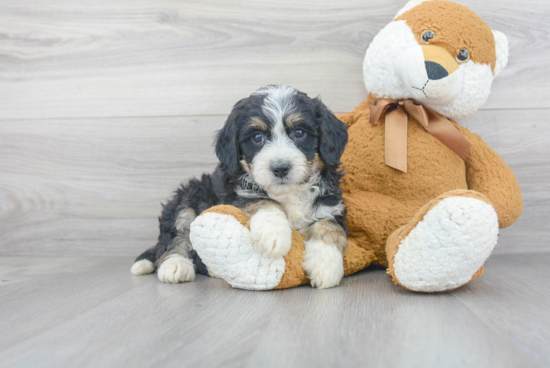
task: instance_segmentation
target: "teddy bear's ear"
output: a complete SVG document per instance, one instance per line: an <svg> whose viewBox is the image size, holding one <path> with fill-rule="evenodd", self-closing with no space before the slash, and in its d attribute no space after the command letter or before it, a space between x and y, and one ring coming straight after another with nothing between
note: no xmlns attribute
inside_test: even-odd
<svg viewBox="0 0 550 368"><path fill-rule="evenodd" d="M508 40L505 34L501 33L503 32L493 30L494 39L495 39L496 58L496 62L494 70L494 75L495 77L500 74L501 71L506 67L508 60L508 52L509 54L508 45Z"/></svg>
<svg viewBox="0 0 550 368"><path fill-rule="evenodd" d="M402 8L399 10L394 19L400 16L407 11L413 8L422 3L428 1L432 1L430 0L411 0Z"/></svg>

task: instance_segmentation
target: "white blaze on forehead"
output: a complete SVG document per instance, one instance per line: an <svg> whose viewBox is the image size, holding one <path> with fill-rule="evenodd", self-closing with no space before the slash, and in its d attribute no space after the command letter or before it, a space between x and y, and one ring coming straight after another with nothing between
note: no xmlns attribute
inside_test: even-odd
<svg viewBox="0 0 550 368"><path fill-rule="evenodd" d="M273 123L273 128L272 132L275 137L285 134L285 129L283 121L284 117L292 113L295 109L293 98L296 93L295 89L291 87L282 85L283 86L268 86L258 90L253 94L258 95L266 95L266 96L263 102L262 111Z"/></svg>

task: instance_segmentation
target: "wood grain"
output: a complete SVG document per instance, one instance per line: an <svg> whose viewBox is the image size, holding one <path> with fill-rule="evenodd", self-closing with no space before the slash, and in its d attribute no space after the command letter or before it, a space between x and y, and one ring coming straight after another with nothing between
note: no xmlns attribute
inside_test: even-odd
<svg viewBox="0 0 550 368"><path fill-rule="evenodd" d="M460 123L482 137L504 160L514 172L519 182L523 198L523 212L519 220L510 227L501 230L495 253L540 252L550 252L550 244L548 240L550 233L550 225L547 220L550 216L550 144L550 126L547 122L549 110L514 110L501 110L481 111Z"/></svg>
<svg viewBox="0 0 550 368"><path fill-rule="evenodd" d="M157 217L160 212L160 202L166 200L179 183L213 169L217 161L211 144L214 132L223 124L225 116L199 116L195 117L29 120L0 120L0 255L63 255L67 256L122 255L132 258L155 242L157 235ZM497 151L516 173L523 192L525 212L517 223L501 232L496 253L539 252L550 250L548 239L550 227L546 219L550 217L550 148L550 126L545 123L548 109L533 110L501 110L481 111L462 124L479 134Z"/></svg>
<svg viewBox="0 0 550 368"><path fill-rule="evenodd" d="M515 171L524 195L524 213L517 223L501 232L495 254L486 262L485 275L455 292L431 295L414 294L394 285L382 269L371 269L345 279L339 288L315 291L308 286L275 292L250 292L231 289L224 281L198 276L196 282L177 286L159 283L155 275L133 276L128 271L134 257L156 241L159 206L182 181L213 169L217 161L210 143L234 103L265 84L289 84L311 95L320 95L334 112L348 112L366 97L361 70L364 53L372 39L393 17L406 0L352 1L197 0L41 1L1 0L0 7L0 332L0 367L95 367L104 366L229 367L362 366L483 367L550 367L550 268L550 245L550 127L548 123L550 82L550 3L546 0L458 0L478 13L492 27L507 34L510 44L509 65L493 84L492 93L484 109L461 123L486 140Z"/></svg>
<svg viewBox="0 0 550 368"><path fill-rule="evenodd" d="M372 270L345 278L340 287L318 291L307 286L287 290L254 292L232 289L224 281L200 276L192 283L173 285L160 283L155 275L134 276L129 273L129 261L123 258L56 259L0 257L0 268L9 275L8 282L19 282L19 288L0 298L0 367L97 367L101 366L170 367L305 367L381 366L394 367L547 367L550 363L550 298L549 269L550 255L541 255L494 255L487 261L485 274L470 284L453 292L438 294L411 293L393 284L383 270ZM56 271L42 278L48 263ZM22 265L28 270L24 276L18 275ZM34 271L35 279L27 278Z"/></svg>
<svg viewBox="0 0 550 368"><path fill-rule="evenodd" d="M166 200L183 180L213 170L217 162L211 144L214 133L223 123L223 117L216 117L65 120L4 121L0 126L0 210L1 254L49 255L56 254L78 255L136 253L154 244L158 227L156 218L161 212L160 202Z"/></svg>
<svg viewBox="0 0 550 368"><path fill-rule="evenodd" d="M322 95L326 103L336 112L348 111L365 98L361 66L365 51L375 34L392 19L405 0L368 1L358 0L342 2L331 0L301 1L198 1L150 0L110 2L103 0L93 2L58 0L51 2L3 0L0 7L0 119L201 115L226 114L237 100L266 84L289 84L311 95ZM542 0L519 1L511 0L460 0L479 14L491 26L507 34L510 42L510 58L508 67L495 82L486 108L548 108L548 80L540 76L550 75L549 2Z"/></svg>

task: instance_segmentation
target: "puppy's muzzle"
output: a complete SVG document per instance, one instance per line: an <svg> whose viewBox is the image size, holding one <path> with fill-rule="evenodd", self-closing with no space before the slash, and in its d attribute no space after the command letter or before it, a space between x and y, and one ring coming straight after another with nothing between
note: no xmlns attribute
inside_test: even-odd
<svg viewBox="0 0 550 368"><path fill-rule="evenodd" d="M283 178L283 177L287 176L290 171L291 167L288 163L283 163L281 164L277 164L272 166L271 169L275 177Z"/></svg>

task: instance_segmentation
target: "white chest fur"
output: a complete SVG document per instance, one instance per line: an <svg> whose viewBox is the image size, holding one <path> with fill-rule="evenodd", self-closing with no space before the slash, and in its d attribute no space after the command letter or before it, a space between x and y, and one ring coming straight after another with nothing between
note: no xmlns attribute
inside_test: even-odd
<svg viewBox="0 0 550 368"><path fill-rule="evenodd" d="M310 184L300 186L298 189L286 193L277 195L273 194L268 195L283 206L293 229L299 230L303 229L319 219L336 216L342 214L344 207L343 203L333 206L315 205L315 201L321 193L319 186Z"/></svg>

